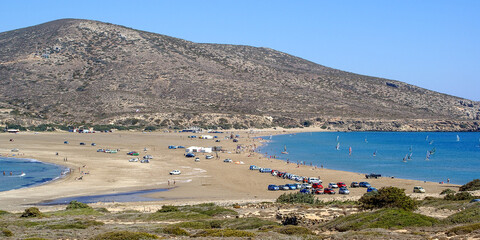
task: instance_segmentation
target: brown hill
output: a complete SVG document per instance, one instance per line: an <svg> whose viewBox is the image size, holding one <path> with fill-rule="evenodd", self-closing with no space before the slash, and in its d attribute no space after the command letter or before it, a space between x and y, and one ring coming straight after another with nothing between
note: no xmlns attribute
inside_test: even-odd
<svg viewBox="0 0 480 240"><path fill-rule="evenodd" d="M296 125L307 120L320 125L361 130L397 128L405 130L420 128L434 130L425 127L433 123L440 129L442 124L452 129L462 126L462 130L477 130L480 116L480 103L435 92L397 81L354 74L327 67L271 49L246 46L196 43L163 35L131 29L126 27L89 20L63 19L26 28L0 33L0 101L5 109L11 109L11 114L4 115L4 121L43 122L64 122L127 123L133 118L140 119L140 123L149 124L177 125L235 123L239 126Z"/></svg>

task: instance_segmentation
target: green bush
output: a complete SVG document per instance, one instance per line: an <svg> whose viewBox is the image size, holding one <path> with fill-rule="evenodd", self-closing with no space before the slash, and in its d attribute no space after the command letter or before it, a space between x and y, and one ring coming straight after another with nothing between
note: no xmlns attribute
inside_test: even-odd
<svg viewBox="0 0 480 240"><path fill-rule="evenodd" d="M34 217L42 217L43 215L38 208L34 207L31 207L27 209L26 208L23 214L20 216L25 218Z"/></svg>
<svg viewBox="0 0 480 240"><path fill-rule="evenodd" d="M462 234L467 234L480 229L480 223L474 223L476 224L472 224L463 226L455 227L451 229L446 232L448 235L453 234L461 235Z"/></svg>
<svg viewBox="0 0 480 240"><path fill-rule="evenodd" d="M175 206L167 205L163 205L161 209L157 210L157 212L176 212L180 210Z"/></svg>
<svg viewBox="0 0 480 240"><path fill-rule="evenodd" d="M459 189L459 191L471 191L480 190L480 179L475 179L470 182L466 184L461 186Z"/></svg>
<svg viewBox="0 0 480 240"><path fill-rule="evenodd" d="M439 222L437 219L397 208L398 209L383 209L372 212L365 212L337 218L325 224L324 227L331 229L335 229L342 232L352 230L358 230L370 228L383 228L387 229L394 228L417 227L429 227Z"/></svg>
<svg viewBox="0 0 480 240"><path fill-rule="evenodd" d="M2 210L0 210L0 215L11 214L9 212Z"/></svg>
<svg viewBox="0 0 480 240"><path fill-rule="evenodd" d="M411 198L405 194L404 189L400 189L395 187L384 187L375 192L371 192L362 196L359 201L361 205L361 208L365 209L386 208L399 208L411 211L417 209L417 203Z"/></svg>
<svg viewBox="0 0 480 240"><path fill-rule="evenodd" d="M255 237L254 233L241 230L225 229L207 229L197 233L194 237Z"/></svg>
<svg viewBox="0 0 480 240"><path fill-rule="evenodd" d="M454 190L450 189L446 189L444 190L439 194L442 195L451 194L455 194L456 192Z"/></svg>
<svg viewBox="0 0 480 240"><path fill-rule="evenodd" d="M444 200L457 201L465 200L469 200L474 198L470 193L466 192L458 192L460 193L452 194L453 193L447 194L444 198Z"/></svg>
<svg viewBox="0 0 480 240"><path fill-rule="evenodd" d="M8 237L12 237L14 235L10 230L6 229L2 229L2 232L3 236Z"/></svg>
<svg viewBox="0 0 480 240"><path fill-rule="evenodd" d="M79 209L89 209L92 208L88 205L84 203L76 201L77 200L74 200L72 201L67 205L66 210Z"/></svg>
<svg viewBox="0 0 480 240"><path fill-rule="evenodd" d="M63 223L47 225L46 228L53 229L87 229L88 227L95 226L100 226L104 225L104 223L93 220L76 220L72 222L61 222Z"/></svg>
<svg viewBox="0 0 480 240"><path fill-rule="evenodd" d="M48 239L36 237L31 237L33 238L28 238L22 240L50 240Z"/></svg>
<svg viewBox="0 0 480 240"><path fill-rule="evenodd" d="M189 236L190 234L185 230L181 228L177 227L167 227L163 229L162 232L166 234L181 236Z"/></svg>
<svg viewBox="0 0 480 240"><path fill-rule="evenodd" d="M147 126L147 128L146 126L144 130L147 131L154 131L158 128L154 126Z"/></svg>
<svg viewBox="0 0 480 240"><path fill-rule="evenodd" d="M310 194L305 194L297 192L295 193L285 193L281 195L277 198L276 202L281 203L301 203L314 204L321 203L315 197L314 195Z"/></svg>
<svg viewBox="0 0 480 240"><path fill-rule="evenodd" d="M299 226L295 226L289 225L277 229L274 231L282 234L291 235L313 235L314 233L310 230L307 228Z"/></svg>
<svg viewBox="0 0 480 240"><path fill-rule="evenodd" d="M155 239L159 238L155 235L143 232L137 232L121 231L117 231L115 232L109 232L101 234L98 235L90 239L93 240L140 240Z"/></svg>
<svg viewBox="0 0 480 240"><path fill-rule="evenodd" d="M473 223L480 222L480 210L477 206L473 206L471 207L454 214L450 215L450 216L443 220L443 222L448 224L455 223L453 224L466 223Z"/></svg>

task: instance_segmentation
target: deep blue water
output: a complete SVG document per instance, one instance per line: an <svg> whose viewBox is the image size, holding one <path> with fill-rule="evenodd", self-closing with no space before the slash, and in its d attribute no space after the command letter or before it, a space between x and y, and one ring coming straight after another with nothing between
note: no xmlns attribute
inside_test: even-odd
<svg viewBox="0 0 480 240"><path fill-rule="evenodd" d="M269 155L274 155L278 158L295 163L303 162L331 169L342 170L361 173L377 173L387 176L394 176L399 178L439 182L449 179L451 183L463 184L480 177L480 133L430 132L317 132L315 133L302 133L272 136L270 141L258 149L258 152ZM427 150L435 152L427 159ZM285 145L289 154L280 154L284 149ZM266 136L261 138L269 140L271 136ZM336 149L338 136L339 150ZM350 156L349 151L350 146L352 151Z"/></svg>
<svg viewBox="0 0 480 240"><path fill-rule="evenodd" d="M145 197L142 195L158 192L166 191L169 189L152 189L150 190L146 190L127 192L111 194L107 194L86 196L82 196L62 198L43 202L42 202L37 205L54 205L67 204L72 201L75 200L79 202L85 203L108 202L130 202L153 201L158 201L162 199L157 199Z"/></svg>
<svg viewBox="0 0 480 240"><path fill-rule="evenodd" d="M24 159L10 158L0 157L0 191L5 191L13 189L28 187L45 183L51 181L60 177L62 173L69 169L58 165L46 163L30 159ZM9 175L11 171L12 175ZM22 177L22 171L24 174ZM5 175L2 173L5 172Z"/></svg>

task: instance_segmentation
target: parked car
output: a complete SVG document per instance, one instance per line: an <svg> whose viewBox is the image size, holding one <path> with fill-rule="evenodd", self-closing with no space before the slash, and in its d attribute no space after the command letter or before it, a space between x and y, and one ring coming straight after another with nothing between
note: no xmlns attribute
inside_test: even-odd
<svg viewBox="0 0 480 240"><path fill-rule="evenodd" d="M177 148L179 148L180 150L180 148L184 149L186 147L182 146L177 146Z"/></svg>
<svg viewBox="0 0 480 240"><path fill-rule="evenodd" d="M350 192L347 187L340 187L339 190L339 194L343 194L348 195Z"/></svg>
<svg viewBox="0 0 480 240"><path fill-rule="evenodd" d="M251 165L249 169L252 170L258 170L261 168L255 165Z"/></svg>
<svg viewBox="0 0 480 240"><path fill-rule="evenodd" d="M69 142L68 141L64 141L64 144L69 144Z"/></svg>
<svg viewBox="0 0 480 240"><path fill-rule="evenodd" d="M224 159L223 162L227 163L231 163L234 162L230 159Z"/></svg>
<svg viewBox="0 0 480 240"><path fill-rule="evenodd" d="M323 192L322 189L312 189L312 194L324 194L324 190Z"/></svg>
<svg viewBox="0 0 480 240"><path fill-rule="evenodd" d="M139 154L139 153L135 151L131 151L127 153L127 155L136 156L140 155Z"/></svg>
<svg viewBox="0 0 480 240"><path fill-rule="evenodd" d="M324 194L335 194L335 191L331 188L325 188L324 190Z"/></svg>
<svg viewBox="0 0 480 240"><path fill-rule="evenodd" d="M97 152L105 152L105 149L97 149Z"/></svg>
<svg viewBox="0 0 480 240"><path fill-rule="evenodd" d="M413 192L416 193L425 193L425 189L423 187L419 186L415 186L413 189Z"/></svg>
<svg viewBox="0 0 480 240"><path fill-rule="evenodd" d="M373 178L377 179L377 178L381 177L381 174L370 173L370 174L364 176L368 179L369 178Z"/></svg>
<svg viewBox="0 0 480 240"><path fill-rule="evenodd" d="M80 142L80 145L85 145L85 143L84 142Z"/></svg>
<svg viewBox="0 0 480 240"><path fill-rule="evenodd" d="M167 147L169 148L167 149L177 149L177 146L171 145Z"/></svg>
<svg viewBox="0 0 480 240"><path fill-rule="evenodd" d="M338 188L337 184L335 183L329 183L329 188Z"/></svg>
<svg viewBox="0 0 480 240"><path fill-rule="evenodd" d="M339 188L343 187L347 187L347 185L343 182L338 182L337 185Z"/></svg>
<svg viewBox="0 0 480 240"><path fill-rule="evenodd" d="M91 143L91 146L96 146L96 143Z"/></svg>
<svg viewBox="0 0 480 240"><path fill-rule="evenodd" d="M367 182L360 182L359 185L360 187L364 187L367 188L372 186Z"/></svg>
<svg viewBox="0 0 480 240"><path fill-rule="evenodd" d="M302 184L298 183L293 183L293 185L295 185L297 189L301 189L302 188Z"/></svg>
<svg viewBox="0 0 480 240"><path fill-rule="evenodd" d="M212 155L206 155L205 158L208 159L212 159L215 157Z"/></svg>
<svg viewBox="0 0 480 240"><path fill-rule="evenodd" d="M181 173L181 171L179 170L174 170L170 172L170 175L180 175Z"/></svg>
<svg viewBox="0 0 480 240"><path fill-rule="evenodd" d="M196 162L200 162L200 158L198 157L196 157L194 161Z"/></svg>
<svg viewBox="0 0 480 240"><path fill-rule="evenodd" d="M296 190L296 188L297 190L296 185L292 184L285 184L285 186L288 186L290 190Z"/></svg>
<svg viewBox="0 0 480 240"><path fill-rule="evenodd" d="M311 189L312 187L312 185L306 183L302 183L304 184L301 184L301 188Z"/></svg>
<svg viewBox="0 0 480 240"><path fill-rule="evenodd" d="M191 153L187 153L186 155L185 153L185 157L190 158L195 157L195 154Z"/></svg>
<svg viewBox="0 0 480 240"><path fill-rule="evenodd" d="M268 186L268 190L275 191L279 190L280 189L279 186L271 184L271 185Z"/></svg>
<svg viewBox="0 0 480 240"><path fill-rule="evenodd" d="M280 185L278 186L280 190L289 190L290 188L288 186L282 185Z"/></svg>
<svg viewBox="0 0 480 240"><path fill-rule="evenodd" d="M318 178L313 177L309 177L308 179L308 183L312 183L310 184L315 183L323 183L321 182L323 181Z"/></svg>
<svg viewBox="0 0 480 240"><path fill-rule="evenodd" d="M313 183L311 186L312 188L317 189L321 189L324 187L319 183Z"/></svg>
<svg viewBox="0 0 480 240"><path fill-rule="evenodd" d="M268 168L261 168L260 167L259 172L264 173L271 173L272 171L272 169Z"/></svg>
<svg viewBox="0 0 480 240"><path fill-rule="evenodd" d="M358 182L353 182L350 184L350 187L355 188L361 187L360 186Z"/></svg>
<svg viewBox="0 0 480 240"><path fill-rule="evenodd" d="M299 191L301 192L299 193L310 194L310 190L305 188L303 188Z"/></svg>
<svg viewBox="0 0 480 240"><path fill-rule="evenodd" d="M376 188L372 187L368 187L367 190L367 192L377 192L378 190Z"/></svg>

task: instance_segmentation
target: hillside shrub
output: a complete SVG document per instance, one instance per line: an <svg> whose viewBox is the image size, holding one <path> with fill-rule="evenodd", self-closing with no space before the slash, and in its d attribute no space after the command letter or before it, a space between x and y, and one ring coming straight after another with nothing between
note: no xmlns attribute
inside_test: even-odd
<svg viewBox="0 0 480 240"><path fill-rule="evenodd" d="M84 203L76 201L77 200L74 200L72 201L67 205L66 210L77 209L89 209L92 208L88 205Z"/></svg>
<svg viewBox="0 0 480 240"><path fill-rule="evenodd" d="M451 215L442 221L445 223L451 224L451 223L455 224L468 223L475 223L480 222L480 210L477 206L473 206L473 207L468 208L456 213Z"/></svg>
<svg viewBox="0 0 480 240"><path fill-rule="evenodd" d="M155 239L159 238L155 235L143 232L138 232L120 231L117 231L113 232L109 232L100 234L90 239L93 240L140 240Z"/></svg>
<svg viewBox="0 0 480 240"><path fill-rule="evenodd" d="M447 232L446 231L447 235L456 234L458 235L467 234L480 229L480 223L474 223L476 224L472 224L463 226L455 227L451 229L450 228Z"/></svg>
<svg viewBox="0 0 480 240"><path fill-rule="evenodd" d="M274 230L276 232L287 235L313 235L314 233L310 230L307 228L299 226L288 225Z"/></svg>
<svg viewBox="0 0 480 240"><path fill-rule="evenodd" d="M7 229L2 229L2 235L6 237L12 237L14 235L13 232Z"/></svg>
<svg viewBox="0 0 480 240"><path fill-rule="evenodd" d="M147 131L154 131L158 128L154 126L147 126L147 128L146 126L144 130Z"/></svg>
<svg viewBox="0 0 480 240"><path fill-rule="evenodd" d="M361 204L361 208L365 209L388 208L400 208L405 210L412 211L417 208L417 203L411 198L404 193L405 189L402 189L394 187L384 187L375 192L371 192L363 195L359 200L360 204Z"/></svg>
<svg viewBox="0 0 480 240"><path fill-rule="evenodd" d="M285 193L281 195L277 198L276 202L281 203L301 203L314 204L321 203L315 197L314 195L310 194L305 194L297 192L295 193Z"/></svg>
<svg viewBox="0 0 480 240"><path fill-rule="evenodd" d="M189 236L190 234L185 230L181 228L177 227L170 227L170 226L165 228L161 231L165 234L181 236Z"/></svg>
<svg viewBox="0 0 480 240"><path fill-rule="evenodd" d="M9 212L2 210L0 210L0 215L11 214Z"/></svg>
<svg viewBox="0 0 480 240"><path fill-rule="evenodd" d="M460 193L452 194L453 193L447 194L444 198L444 200L457 201L465 200L469 200L475 198L468 192L458 192Z"/></svg>
<svg viewBox="0 0 480 240"><path fill-rule="evenodd" d="M25 218L36 217L42 217L43 215L38 208L34 207L30 207L30 208L25 209L24 213L20 216Z"/></svg>
<svg viewBox="0 0 480 240"><path fill-rule="evenodd" d="M180 210L175 206L167 205L163 205L161 209L157 210L157 212L176 212Z"/></svg>
<svg viewBox="0 0 480 240"><path fill-rule="evenodd" d="M383 228L387 229L394 228L417 227L429 227L439 222L437 219L398 208L393 209L383 209L372 212L366 212L354 214L337 218L325 224L324 227L331 229L335 229L339 231L359 230L371 228Z"/></svg>
<svg viewBox="0 0 480 240"><path fill-rule="evenodd" d="M207 229L197 233L194 237L255 237L255 234L251 232L241 230L227 229Z"/></svg>
<svg viewBox="0 0 480 240"><path fill-rule="evenodd" d="M442 195L455 194L456 192L454 190L450 189L445 189L439 194Z"/></svg>
<svg viewBox="0 0 480 240"><path fill-rule="evenodd" d="M475 179L470 182L466 183L466 184L461 186L459 189L459 191L471 191L480 190L480 179Z"/></svg>
<svg viewBox="0 0 480 240"><path fill-rule="evenodd" d="M95 226L100 226L104 225L104 223L93 220L82 220L78 219L72 222L64 222L56 224L52 224L45 227L47 228L52 229L87 229L88 227Z"/></svg>

